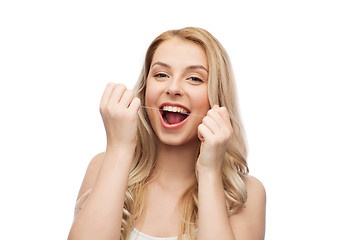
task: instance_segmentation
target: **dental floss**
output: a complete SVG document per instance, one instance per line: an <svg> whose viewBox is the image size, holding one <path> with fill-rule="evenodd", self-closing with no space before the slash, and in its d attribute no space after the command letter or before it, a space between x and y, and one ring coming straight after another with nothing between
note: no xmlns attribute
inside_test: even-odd
<svg viewBox="0 0 353 240"><path fill-rule="evenodd" d="M192 115L201 117L205 117L206 116L191 113L179 113L181 114L188 115ZM151 109L158 110L159 112L160 109L152 107L143 106L139 106L146 109Z"/></svg>

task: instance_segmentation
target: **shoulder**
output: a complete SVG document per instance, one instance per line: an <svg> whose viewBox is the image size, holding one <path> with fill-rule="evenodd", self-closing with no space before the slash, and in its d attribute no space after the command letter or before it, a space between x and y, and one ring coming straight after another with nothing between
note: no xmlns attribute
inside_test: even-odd
<svg viewBox="0 0 353 240"><path fill-rule="evenodd" d="M84 194L92 188L95 182L105 155L105 152L101 152L93 157L90 162L88 166L82 183L77 199L78 199Z"/></svg>
<svg viewBox="0 0 353 240"><path fill-rule="evenodd" d="M247 200L245 204L246 211L249 212L253 212L254 216L256 214L261 214L265 212L266 198L266 192L263 184L256 178L252 176L247 176L244 180L247 190Z"/></svg>
<svg viewBox="0 0 353 240"><path fill-rule="evenodd" d="M250 196L252 201L252 196L264 198L263 200L265 200L266 194L266 192L263 184L257 178L248 175L244 178L244 182L246 186L248 194L248 201Z"/></svg>
<svg viewBox="0 0 353 240"><path fill-rule="evenodd" d="M90 172L98 172L101 165L103 161L105 154L105 152L100 152L102 153L99 153L92 158L87 168L87 173Z"/></svg>
<svg viewBox="0 0 353 240"><path fill-rule="evenodd" d="M256 178L252 176L247 176L244 178L244 182L246 186L247 192L247 200L245 203L245 207L242 211L248 214L253 214L251 215L259 214L265 211L266 197L266 192L263 184Z"/></svg>
<svg viewBox="0 0 353 240"><path fill-rule="evenodd" d="M239 212L235 214L230 217L230 222L232 226L234 232L237 238L242 239L263 239L265 231L265 220L266 198L266 192L263 184L256 178L252 176L247 176L243 179L247 189L247 200L244 207Z"/></svg>

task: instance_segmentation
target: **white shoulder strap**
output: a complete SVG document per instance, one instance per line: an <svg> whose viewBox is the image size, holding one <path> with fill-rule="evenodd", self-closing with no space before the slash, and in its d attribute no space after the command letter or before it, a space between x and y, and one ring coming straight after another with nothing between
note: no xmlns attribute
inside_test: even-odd
<svg viewBox="0 0 353 240"><path fill-rule="evenodd" d="M75 211L74 218L76 218L76 217L85 204L91 191L92 191L92 188L90 189L83 194L76 202L75 207Z"/></svg>

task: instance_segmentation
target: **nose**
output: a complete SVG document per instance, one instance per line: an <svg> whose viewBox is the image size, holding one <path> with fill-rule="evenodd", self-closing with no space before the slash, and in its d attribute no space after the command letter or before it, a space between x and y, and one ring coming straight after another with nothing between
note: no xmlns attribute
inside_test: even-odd
<svg viewBox="0 0 353 240"><path fill-rule="evenodd" d="M176 80L178 79L175 79L171 80L165 91L167 95L174 96L182 96L183 94L182 86L181 85L180 81Z"/></svg>

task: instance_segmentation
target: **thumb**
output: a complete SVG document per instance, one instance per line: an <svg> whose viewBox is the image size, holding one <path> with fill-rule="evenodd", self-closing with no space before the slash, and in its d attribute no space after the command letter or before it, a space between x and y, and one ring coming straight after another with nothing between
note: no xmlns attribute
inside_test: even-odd
<svg viewBox="0 0 353 240"><path fill-rule="evenodd" d="M202 143L206 140L205 139L200 130L202 126L200 126L204 124L200 124L198 127L198 137L199 139Z"/></svg>

